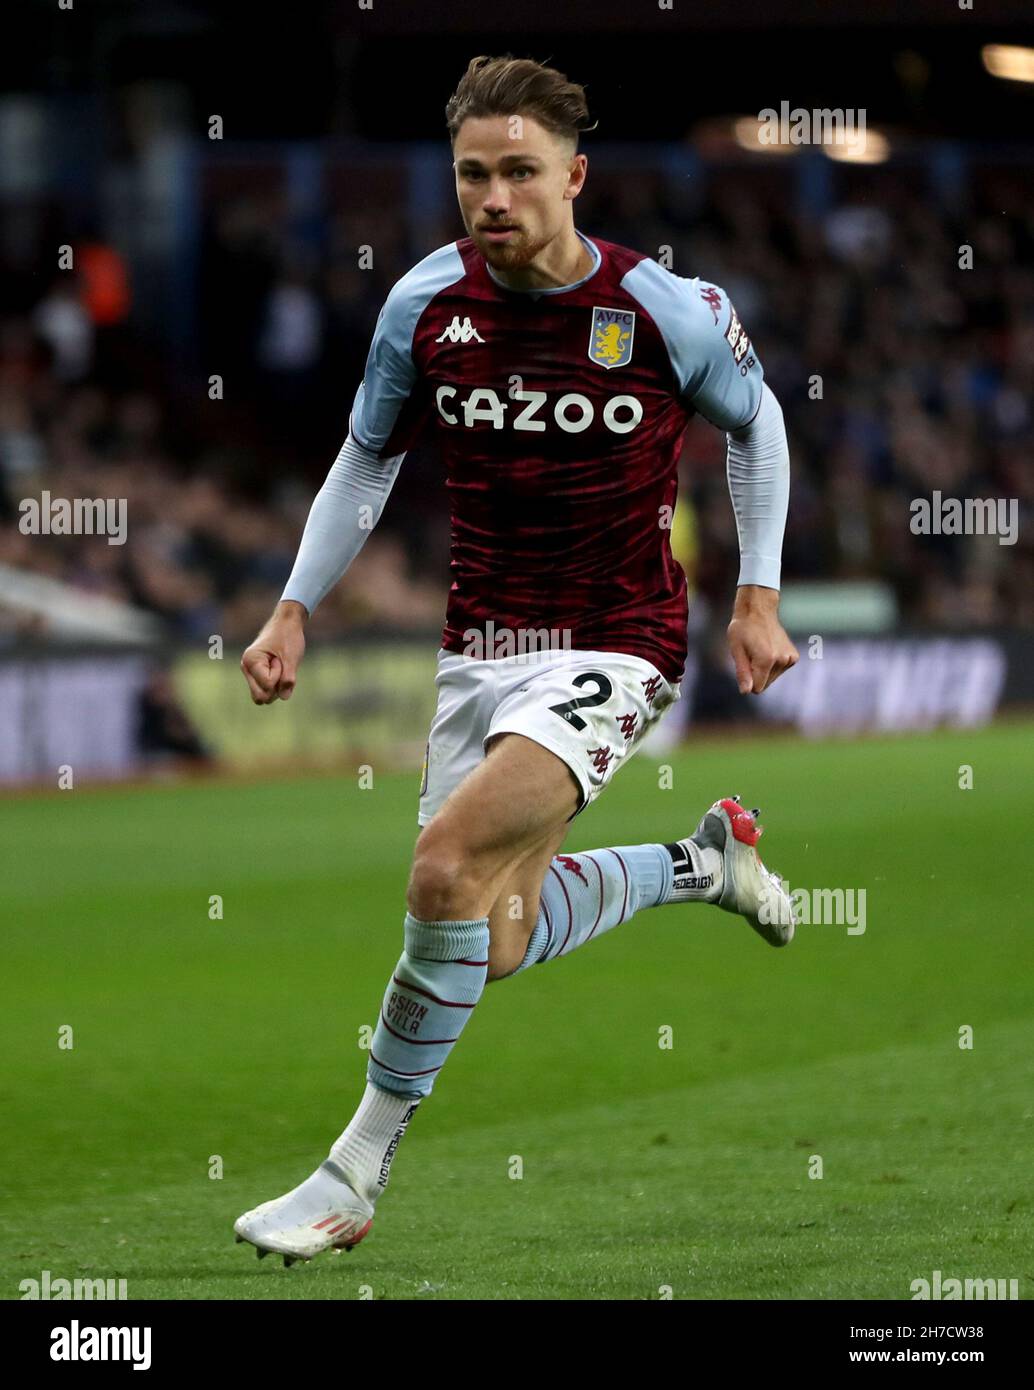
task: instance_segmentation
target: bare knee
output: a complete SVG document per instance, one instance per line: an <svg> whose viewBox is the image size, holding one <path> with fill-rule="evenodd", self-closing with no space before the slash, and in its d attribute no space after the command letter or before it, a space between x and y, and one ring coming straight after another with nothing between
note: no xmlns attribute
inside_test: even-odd
<svg viewBox="0 0 1034 1390"><path fill-rule="evenodd" d="M447 844L429 844L417 846L407 892L407 906L410 913L420 921L472 920L488 914L480 908L484 889L471 869L468 857Z"/></svg>
<svg viewBox="0 0 1034 1390"><path fill-rule="evenodd" d="M410 913L419 920L429 922L476 920L491 915L477 895L484 893L484 885L468 872L463 857L440 848L424 853L418 853L414 859L407 896L407 906ZM493 928L489 939L487 982L505 978L517 969L525 955L527 942L511 931L503 935Z"/></svg>

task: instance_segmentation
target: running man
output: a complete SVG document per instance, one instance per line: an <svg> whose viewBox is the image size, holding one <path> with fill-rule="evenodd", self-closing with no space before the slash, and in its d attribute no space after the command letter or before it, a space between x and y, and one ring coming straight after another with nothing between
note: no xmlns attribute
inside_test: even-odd
<svg viewBox="0 0 1034 1390"><path fill-rule="evenodd" d="M671 841L560 854L570 821L595 800L679 693L687 650L687 582L668 545L681 442L695 412L728 434L728 477L742 561L728 637L741 693L759 694L799 658L778 617L781 548L789 493L789 458L783 419L746 331L721 287L675 275L644 254L576 231L572 211L588 170L577 139L589 122L584 90L553 68L508 56L474 58L446 108L460 209L468 235L429 254L394 285L380 313L344 445L314 502L283 599L240 663L256 705L291 697L303 652L305 621L350 565L380 515L405 453L425 431L433 431L445 460L452 519L451 586L437 672L438 703L429 736L403 931L404 949L386 988L359 1108L324 1160L297 1188L240 1216L236 1237L290 1261L357 1244L367 1233L399 1144L490 982L568 954L655 905L707 903L743 916L772 946L788 943L795 929L788 893L758 860L756 815L728 796L715 802L694 831Z"/></svg>

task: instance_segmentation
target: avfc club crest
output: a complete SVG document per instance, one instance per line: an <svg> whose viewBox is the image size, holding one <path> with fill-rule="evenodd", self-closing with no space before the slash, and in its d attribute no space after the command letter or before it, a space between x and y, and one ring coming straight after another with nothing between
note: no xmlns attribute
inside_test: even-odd
<svg viewBox="0 0 1034 1390"><path fill-rule="evenodd" d="M590 360L609 369L625 365L631 360L634 331L635 312L594 306L588 354Z"/></svg>

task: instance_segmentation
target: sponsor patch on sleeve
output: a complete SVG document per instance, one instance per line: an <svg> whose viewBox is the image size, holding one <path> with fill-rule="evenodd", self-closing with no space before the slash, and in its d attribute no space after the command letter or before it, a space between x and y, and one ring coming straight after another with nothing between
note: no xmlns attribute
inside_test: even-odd
<svg viewBox="0 0 1034 1390"><path fill-rule="evenodd" d="M750 349L750 340L746 331L742 326L734 307L730 301L730 322L725 337L730 346L735 362L739 365Z"/></svg>

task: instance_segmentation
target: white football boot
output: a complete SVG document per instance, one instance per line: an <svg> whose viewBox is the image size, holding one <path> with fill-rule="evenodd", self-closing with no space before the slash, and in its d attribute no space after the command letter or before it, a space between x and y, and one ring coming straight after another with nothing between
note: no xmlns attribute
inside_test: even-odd
<svg viewBox="0 0 1034 1390"><path fill-rule="evenodd" d="M697 846L714 848L722 855L724 871L722 886L715 903L724 910L741 915L772 946L784 946L793 939L796 926L791 897L780 876L767 870L759 858L756 847L763 829L755 823L761 810L748 811L740 805L738 796L715 801L691 838Z"/></svg>
<svg viewBox="0 0 1034 1390"><path fill-rule="evenodd" d="M374 1214L374 1206L341 1178L333 1166L325 1162L308 1178L293 1190L240 1216L234 1224L237 1242L247 1241L256 1247L259 1259L272 1252L282 1254L287 1267L297 1260L309 1260L326 1249L351 1250L368 1233Z"/></svg>

